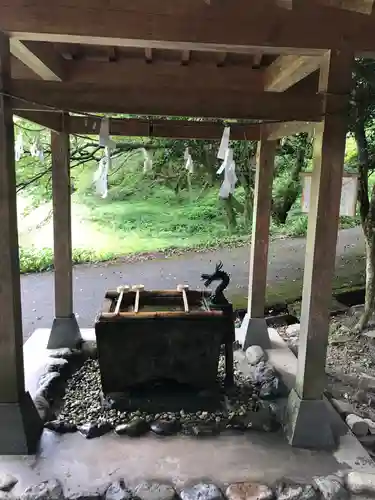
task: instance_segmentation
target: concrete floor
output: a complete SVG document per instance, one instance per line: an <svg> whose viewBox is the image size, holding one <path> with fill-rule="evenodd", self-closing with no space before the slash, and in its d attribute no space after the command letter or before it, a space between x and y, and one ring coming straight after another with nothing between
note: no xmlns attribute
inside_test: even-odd
<svg viewBox="0 0 375 500"><path fill-rule="evenodd" d="M342 422L332 408L333 419L342 430L339 449L333 453L293 449L286 442L282 434L249 432L245 434L231 434L200 440L188 437L159 438L151 435L136 439L107 435L95 440L86 440L80 434L57 436L47 430L43 433L39 454L34 457L0 457L0 471L13 473L19 480L14 493L20 493L27 486L52 477L60 479L67 490L82 491L98 487L121 476L129 483L146 478L173 481L178 487L193 480L210 479L219 484L244 480L261 480L270 483L282 477L307 481L316 475L332 473L347 468L375 472L374 464L367 453ZM46 357L46 346L49 330L37 330L24 346L26 383L31 395L35 392L37 378ZM273 348L269 353L273 364L285 375L284 380L288 385L292 384L296 366L296 359L280 338L275 330L270 329ZM83 330L85 338L93 337L93 330Z"/></svg>

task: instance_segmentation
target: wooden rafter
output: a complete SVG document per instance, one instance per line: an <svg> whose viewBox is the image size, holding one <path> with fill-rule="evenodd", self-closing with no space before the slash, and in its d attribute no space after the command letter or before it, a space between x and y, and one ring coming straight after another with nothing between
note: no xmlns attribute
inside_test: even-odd
<svg viewBox="0 0 375 500"><path fill-rule="evenodd" d="M145 58L147 63L152 63L153 59L153 49L148 47L149 48L145 48Z"/></svg>
<svg viewBox="0 0 375 500"><path fill-rule="evenodd" d="M175 116L182 116L216 118L250 119L269 120L297 120L320 121L322 116L324 100L324 96L307 93L287 93L265 92L235 91L231 89L219 90L202 90L197 92L188 88L182 89L177 89L170 85L167 92L164 88L151 93L150 88L140 86L136 87L117 86L105 89L101 85L73 84L62 82L30 81L13 80L11 89L13 96L23 99L22 101L14 100L13 104L16 109L37 109L33 103L30 107L27 102L40 104L39 109L44 110L43 104L57 110L120 113L144 115ZM340 95L337 99L337 106L332 112L347 112L342 109Z"/></svg>
<svg viewBox="0 0 375 500"><path fill-rule="evenodd" d="M351 48L356 53L375 51L374 18L347 10L322 7L311 1L299 2L298 8L290 10L281 8L270 0L240 0L233 6L232 2L218 2L210 7L200 8L194 3L191 8L181 9L173 0L140 3L136 0L115 3L115 7L108 6L106 10L106 23L102 21L102 4L98 1L90 2L79 0L72 6L61 0L56 0L51 9L46 9L44 0L36 0L32 2L18 2L16 8L8 2L0 4L0 29L22 39L118 46L164 48L179 50L190 50L253 51L261 50L265 53L301 53L305 55L314 55L320 50Z"/></svg>
<svg viewBox="0 0 375 500"><path fill-rule="evenodd" d="M56 52L51 44L40 42L24 42L14 38L10 39L10 48L12 55L19 59L24 64L32 70L38 76L45 80L58 81L62 81L65 77L64 59Z"/></svg>
<svg viewBox="0 0 375 500"><path fill-rule="evenodd" d="M252 67L255 68L259 68L261 66L261 62L263 57L263 54L261 53L257 53L259 54L254 54L253 59Z"/></svg>
<svg viewBox="0 0 375 500"><path fill-rule="evenodd" d="M265 71L264 82L265 80L265 90L269 91L282 92L294 85L319 68L321 61L321 57L311 56L299 56L287 55L278 57Z"/></svg>
<svg viewBox="0 0 375 500"><path fill-rule="evenodd" d="M181 59L181 63L184 65L188 65L190 61L191 57L191 51L189 50L186 50L182 51Z"/></svg>
<svg viewBox="0 0 375 500"><path fill-rule="evenodd" d="M227 52L223 52L218 55L217 64L218 67L221 67L225 65L227 58Z"/></svg>

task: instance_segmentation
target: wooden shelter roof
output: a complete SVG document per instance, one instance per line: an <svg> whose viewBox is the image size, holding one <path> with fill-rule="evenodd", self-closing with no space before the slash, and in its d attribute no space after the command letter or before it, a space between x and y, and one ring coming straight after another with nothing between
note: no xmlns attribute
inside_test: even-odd
<svg viewBox="0 0 375 500"><path fill-rule="evenodd" d="M318 72L322 59L329 49L369 56L375 55L375 14L372 0L71 0L54 0L49 4L42 0L0 0L0 30L9 34L12 54L10 91L15 112L54 111L195 117L267 121L319 121L324 113L324 95L318 93ZM343 112L339 95L331 112Z"/></svg>

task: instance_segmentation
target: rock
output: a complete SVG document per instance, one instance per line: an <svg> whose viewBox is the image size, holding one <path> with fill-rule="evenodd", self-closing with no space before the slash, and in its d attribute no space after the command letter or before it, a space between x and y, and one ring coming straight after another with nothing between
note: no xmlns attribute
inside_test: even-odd
<svg viewBox="0 0 375 500"><path fill-rule="evenodd" d="M255 412L249 412L246 414L247 424L247 428L256 431L273 432L277 431L280 427L279 423L269 410L268 408L262 408Z"/></svg>
<svg viewBox="0 0 375 500"><path fill-rule="evenodd" d="M97 357L97 345L96 341L92 340L89 340L82 343L81 351L85 359L88 358L96 359Z"/></svg>
<svg viewBox="0 0 375 500"><path fill-rule="evenodd" d="M64 494L62 486L60 482L55 479L44 481L36 485L30 487L26 489L22 495L20 496L20 500L64 500Z"/></svg>
<svg viewBox="0 0 375 500"><path fill-rule="evenodd" d="M33 400L38 413L42 421L47 421L53 419L54 417L52 410L48 401L44 395L45 391L43 389L39 389L36 394Z"/></svg>
<svg viewBox="0 0 375 500"><path fill-rule="evenodd" d="M274 369L269 363L264 361L260 361L251 371L251 377L254 383L260 385L267 381L272 380L276 375L276 373Z"/></svg>
<svg viewBox="0 0 375 500"><path fill-rule="evenodd" d="M220 430L216 422L211 422L213 423L206 422L208 423L197 423L191 426L191 434L197 437L206 437L215 436L219 434Z"/></svg>
<svg viewBox="0 0 375 500"><path fill-rule="evenodd" d="M11 491L18 482L18 479L11 475L12 474L10 474L4 473L0 474L0 490L3 491L7 492Z"/></svg>
<svg viewBox="0 0 375 500"><path fill-rule="evenodd" d="M103 493L99 491L92 491L94 492L86 491L83 491L79 492L71 492L66 495L65 499L68 500L101 500L103 495Z"/></svg>
<svg viewBox="0 0 375 500"><path fill-rule="evenodd" d="M258 345L252 345L246 349L246 357L248 362L252 365L256 365L261 361L265 361L266 357L266 354L264 350Z"/></svg>
<svg viewBox="0 0 375 500"><path fill-rule="evenodd" d="M227 426L228 427L232 429L240 431L244 431L247 430L248 420L245 415L241 416L237 415L235 415L229 419Z"/></svg>
<svg viewBox="0 0 375 500"><path fill-rule="evenodd" d="M53 420L45 423L44 427L47 429L60 434L73 433L77 431L77 427L76 425L69 422L61 421L57 420Z"/></svg>
<svg viewBox="0 0 375 500"><path fill-rule="evenodd" d="M172 486L168 484L151 481L146 481L135 487L134 492L134 497L140 500L177 500L178 496L175 490Z"/></svg>
<svg viewBox="0 0 375 500"><path fill-rule="evenodd" d="M320 492L323 499L326 500L344 500L349 498L349 494L345 487L343 479L335 475L330 475L328 476L322 476L314 478L314 483Z"/></svg>
<svg viewBox="0 0 375 500"><path fill-rule="evenodd" d="M61 380L61 375L57 372L47 372L41 376L38 382L38 389L48 401L53 399L53 395L58 385Z"/></svg>
<svg viewBox="0 0 375 500"><path fill-rule="evenodd" d="M216 485L209 483L199 483L191 487L181 490L180 495L181 500L224 500L224 497L221 491Z"/></svg>
<svg viewBox="0 0 375 500"><path fill-rule="evenodd" d="M333 398L330 400L335 409L342 417L346 417L347 415L352 413L354 412L354 408L352 404L345 400L337 399Z"/></svg>
<svg viewBox="0 0 375 500"><path fill-rule="evenodd" d="M11 492L1 491L0 492L0 500L18 500L18 497L15 497Z"/></svg>
<svg viewBox="0 0 375 500"><path fill-rule="evenodd" d="M285 385L279 377L275 375L272 379L264 381L261 385L261 387L259 392L259 396L261 399L268 400L282 397L286 397L288 391Z"/></svg>
<svg viewBox="0 0 375 500"><path fill-rule="evenodd" d="M116 481L109 486L105 494L105 500L131 500L133 499L133 495L131 491L127 488L122 478L118 481Z"/></svg>
<svg viewBox="0 0 375 500"><path fill-rule="evenodd" d="M62 373L66 372L69 366L69 363L67 359L63 358L49 358L47 363L45 367L45 372L48 373L53 372L58 373Z"/></svg>
<svg viewBox="0 0 375 500"><path fill-rule="evenodd" d="M366 419L368 418L364 419L364 421L368 424L370 432L372 433L370 434L375 434L375 422L370 419Z"/></svg>
<svg viewBox="0 0 375 500"><path fill-rule="evenodd" d="M79 350L67 348L61 348L59 349L49 349L48 352L49 357L54 358L63 358L68 360L69 359L75 356L77 356L81 354Z"/></svg>
<svg viewBox="0 0 375 500"><path fill-rule="evenodd" d="M375 474L368 473L356 471L352 471L347 474L346 480L346 484L348 489L351 493L356 495L361 494L366 494L375 495Z"/></svg>
<svg viewBox="0 0 375 500"><path fill-rule="evenodd" d="M300 324L298 323L290 325L286 328L285 332L287 336L297 336L300 332Z"/></svg>
<svg viewBox="0 0 375 500"><path fill-rule="evenodd" d="M369 432L369 426L365 421L364 419L354 414L350 414L345 418L346 423L351 430L355 436L360 437L366 436Z"/></svg>
<svg viewBox="0 0 375 500"><path fill-rule="evenodd" d="M278 500L319 500L320 496L318 492L310 485L304 485L291 482L282 482L276 487L277 497Z"/></svg>
<svg viewBox="0 0 375 500"><path fill-rule="evenodd" d="M87 423L82 425L78 427L78 431L87 439L91 439L103 436L112 430L112 425L108 422L101 422L99 423Z"/></svg>
<svg viewBox="0 0 375 500"><path fill-rule="evenodd" d="M366 447L369 450L375 451L375 435L373 434L369 434L369 435L358 437L358 439L362 445Z"/></svg>
<svg viewBox="0 0 375 500"><path fill-rule="evenodd" d="M241 483L236 483L229 485L226 491L226 497L230 500L271 500L273 497L273 492L268 486L256 483L246 482Z"/></svg>
<svg viewBox="0 0 375 500"><path fill-rule="evenodd" d="M145 434L150 430L150 426L146 421L141 418L137 418L126 424L122 424L118 425L115 429L116 434L121 435L126 435L130 437L138 437Z"/></svg>
<svg viewBox="0 0 375 500"><path fill-rule="evenodd" d="M158 435L165 436L170 436L175 434L179 432L181 428L181 424L176 420L158 420L154 422L153 422L150 427L152 432L153 432Z"/></svg>

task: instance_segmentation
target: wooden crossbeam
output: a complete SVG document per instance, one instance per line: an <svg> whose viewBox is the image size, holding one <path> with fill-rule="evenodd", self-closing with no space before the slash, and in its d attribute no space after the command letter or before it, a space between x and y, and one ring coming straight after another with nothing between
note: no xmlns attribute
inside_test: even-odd
<svg viewBox="0 0 375 500"><path fill-rule="evenodd" d="M365 16L357 12L321 6L311 1L298 1L298 8L289 10L276 5L273 0L239 0L235 2L223 1L209 6L198 0L184 7L171 0L160 2L141 2L134 0L107 5L104 23L102 4L99 0L91 2L80 0L71 5L63 0L55 0L51 9L45 8L45 0L34 0L33 2L19 1L16 8L9 1L0 3L0 29L23 40L32 40L117 46L164 48L179 50L217 50L221 52L240 51L262 51L266 53L300 53L304 55L316 55L318 50L341 49L349 48L358 53L375 52L374 16Z"/></svg>
<svg viewBox="0 0 375 500"><path fill-rule="evenodd" d="M264 78L265 84L264 88L268 91L282 92L286 90L303 79L307 76L315 71L319 68L322 58L315 56L303 56L285 55L279 57L266 69Z"/></svg>
<svg viewBox="0 0 375 500"><path fill-rule="evenodd" d="M262 91L264 82L262 70L254 70L250 67L242 66L219 67L213 63L209 64L194 62L184 65L169 61L155 61L151 64L145 64L144 60L130 59L114 62L100 62L87 60L75 61L69 61L67 65L67 81L78 83L96 84L102 80L104 75L108 86L122 85L125 81L127 86L138 86L154 88L167 88L171 85L178 88L203 89L223 89L258 91Z"/></svg>
<svg viewBox="0 0 375 500"><path fill-rule="evenodd" d="M45 105L61 110L118 113L145 115L201 117L214 118L251 119L268 120L294 120L319 121L322 116L324 97L318 94L289 92L285 93L236 91L229 89L225 91L209 90L196 91L176 89L172 86L166 90L160 88L158 92L150 92L150 88L118 86L114 87L102 87L95 85L79 84L71 84L64 82L31 81L13 80L11 88L13 96L20 98L14 100L15 109L36 109L35 103L40 104L39 109L43 110ZM337 108L331 111L338 113L348 111L342 108L342 96L337 96ZM26 101L31 101L30 107Z"/></svg>
<svg viewBox="0 0 375 500"><path fill-rule="evenodd" d="M45 80L58 81L62 81L65 76L64 61L60 55L55 51L52 45L41 42L24 42L12 37L10 40L10 48L12 55L19 59L24 64L32 70L38 76Z"/></svg>
<svg viewBox="0 0 375 500"><path fill-rule="evenodd" d="M312 122L294 121L284 122L264 124L262 126L262 132L263 136L270 140L276 140L284 137L291 136L296 134L305 132L310 134L314 131L316 124Z"/></svg>
<svg viewBox="0 0 375 500"><path fill-rule="evenodd" d="M45 128L58 132L62 131L62 113L57 113L41 111L34 111L18 110L15 114L19 117L35 123Z"/></svg>
<svg viewBox="0 0 375 500"><path fill-rule="evenodd" d="M171 138L178 139L193 139L216 140L220 139L222 135L224 125L219 122L184 120L156 120L134 119L118 119L112 118L110 121L110 134L115 136ZM101 118L92 116L80 116L70 115L64 122L65 130L72 134L87 135L99 135ZM26 119L43 127L51 129L58 132L62 130L62 114L42 111L17 111L17 116ZM234 140L252 140L256 141L260 140L260 136L261 124L245 124L231 123L231 138Z"/></svg>

